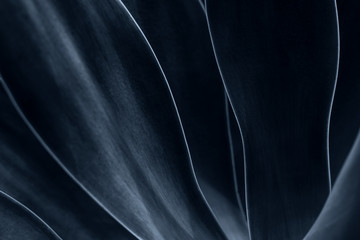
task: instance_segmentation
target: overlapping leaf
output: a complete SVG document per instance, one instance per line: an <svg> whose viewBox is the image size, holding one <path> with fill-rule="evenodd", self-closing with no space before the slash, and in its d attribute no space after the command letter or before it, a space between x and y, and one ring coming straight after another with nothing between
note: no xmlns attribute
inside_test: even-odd
<svg viewBox="0 0 360 240"><path fill-rule="evenodd" d="M360 75L359 66L360 62L359 53L360 29L354 25L360 21L358 13L360 9L360 1L347 0L345 1L338 1L337 5L338 7L340 38L340 54L339 73L332 111L331 115L330 130L330 161L332 181L334 182L349 152L356 137L357 130L360 126L360 113L359 109L360 97Z"/></svg>
<svg viewBox="0 0 360 240"><path fill-rule="evenodd" d="M28 128L15 110L4 90L0 90L0 107L1 111L0 126L0 189L24 204L48 224L64 239L137 239L126 230L99 206L66 174L46 151ZM6 218L2 221L8 221ZM16 228L20 227L15 225Z"/></svg>
<svg viewBox="0 0 360 240"><path fill-rule="evenodd" d="M335 1L264 1L206 0L165 1L155 0L18 0L5 0L0 3L0 74L2 87L0 95L0 239L171 239L192 240L231 239L262 239L277 240L359 239L360 233L357 224L360 214L359 200L360 132L353 145L360 123L359 100L360 84L357 63L359 31L355 26L360 5L354 0L339 1L339 24ZM339 76L336 93L334 97L339 66ZM337 179L330 195L328 190ZM339 36L341 47L339 63Z"/></svg>
<svg viewBox="0 0 360 240"><path fill-rule="evenodd" d="M360 134L358 134L357 138L347 159L343 167L340 172L333 189L319 217L305 238L305 240L315 240L322 239L335 240L339 239L354 240L359 239L360 235L359 223L360 215L360 204L359 206L360 198L360 177L359 173L360 169Z"/></svg>
<svg viewBox="0 0 360 240"><path fill-rule="evenodd" d="M3 1L0 8L0 31L1 35L0 48L0 70L3 76L5 89L25 121L45 147L65 170L110 214L136 236L143 239L223 239L223 234L204 201L195 182L194 177L181 127L171 94L161 70L147 42L120 1L115 0L105 1L65 1L25 0L23 1Z"/></svg>
<svg viewBox="0 0 360 240"><path fill-rule="evenodd" d="M208 0L206 4L209 24L215 50L223 77L243 135L246 166L247 208L252 239L298 239L304 236L319 212L329 192L328 156L328 129L329 113L335 85L338 57L338 39L336 11L334 1L299 1L295 2L281 1L238 1L228 0L224 1Z"/></svg>
<svg viewBox="0 0 360 240"><path fill-rule="evenodd" d="M228 135L225 111L225 103L226 99L222 83L216 64L209 37L205 15L199 3L195 1L189 1L175 0L167 2L156 0L147 1L137 0L125 0L124 3L132 14L148 39L156 54L167 78L180 114L189 148L200 187L225 233L231 239L241 239L246 237L247 229L241 203L239 208L235 191L232 162L228 140Z"/></svg>
<svg viewBox="0 0 360 240"><path fill-rule="evenodd" d="M29 239L46 239L61 240L61 238L45 223L25 206L4 192L0 191L0 238L5 240L6 239L16 240Z"/></svg>

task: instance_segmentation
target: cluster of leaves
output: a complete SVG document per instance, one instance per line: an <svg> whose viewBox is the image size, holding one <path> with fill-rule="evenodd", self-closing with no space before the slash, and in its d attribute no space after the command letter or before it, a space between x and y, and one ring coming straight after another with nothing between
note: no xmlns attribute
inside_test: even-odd
<svg viewBox="0 0 360 240"><path fill-rule="evenodd" d="M241 240L287 240L360 239L360 196L360 114L359 45L360 31L358 27L360 3L354 0L305 0L299 1L187 0L1 0L0 6L0 239L92 239L207 240L218 239Z"/></svg>

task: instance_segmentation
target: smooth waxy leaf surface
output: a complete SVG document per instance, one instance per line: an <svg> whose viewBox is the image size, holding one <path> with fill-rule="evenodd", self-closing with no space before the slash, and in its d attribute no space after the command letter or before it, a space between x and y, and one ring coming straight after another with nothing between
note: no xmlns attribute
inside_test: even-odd
<svg viewBox="0 0 360 240"><path fill-rule="evenodd" d="M360 208L359 204L360 200L360 177L359 173L360 169L360 134L358 134L356 140L344 165L339 174L332 191L319 217L307 235L304 240L313 240L324 239L335 240L340 239L355 240L360 238L359 217L360 219Z"/></svg>
<svg viewBox="0 0 360 240"><path fill-rule="evenodd" d="M60 167L41 145L21 118L10 101L4 90L1 87L0 96L0 107L1 111L0 118L0 189L13 197L31 209L64 239L137 239L126 230L107 213L74 182Z"/></svg>
<svg viewBox="0 0 360 240"><path fill-rule="evenodd" d="M241 239L247 236L247 229L242 208L237 201L233 172L233 166L230 152L225 111L225 99L223 85L220 77L212 50L205 15L199 3L193 0L189 1L175 0L167 2L156 0L147 1L139 0L125 0L124 2L146 36L160 62L168 81L180 114L199 185L222 228L230 239Z"/></svg>
<svg viewBox="0 0 360 240"><path fill-rule="evenodd" d="M319 212L329 192L328 143L328 129L329 113L336 79L338 56L338 39L336 9L333 1L265 1L207 0L206 5L210 30L219 66L243 136L246 166L247 208L252 239L300 239L304 236Z"/></svg>
<svg viewBox="0 0 360 240"><path fill-rule="evenodd" d="M20 240L27 239L31 240L44 239L61 240L61 238L45 223L30 210L19 202L4 192L0 191L0 238L4 240Z"/></svg>
<svg viewBox="0 0 360 240"><path fill-rule="evenodd" d="M110 214L136 236L143 239L224 239L223 234L200 193L195 180L181 126L165 78L147 42L120 1L65 1L25 0L23 1L3 1L0 7L1 30L0 53L0 70L4 80L5 89L19 112L46 149L81 187Z"/></svg>
<svg viewBox="0 0 360 240"><path fill-rule="evenodd" d="M351 149L353 143L356 138L357 131L360 126L360 113L359 109L360 97L360 70L359 72L360 59L359 55L360 47L358 43L360 42L360 28L356 25L360 20L359 14L360 6L360 2L353 0L348 0L344 1L338 1L337 5L339 18L340 40L340 54L339 73L332 111L331 115L330 130L330 161L332 182L334 182L345 160Z"/></svg>

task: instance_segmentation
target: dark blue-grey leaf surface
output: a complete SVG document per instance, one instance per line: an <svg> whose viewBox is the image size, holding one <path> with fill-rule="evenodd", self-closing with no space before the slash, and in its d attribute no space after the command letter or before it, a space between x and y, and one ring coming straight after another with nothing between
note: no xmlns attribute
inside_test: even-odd
<svg viewBox="0 0 360 240"><path fill-rule="evenodd" d="M124 3L132 14L148 39L156 54L167 78L180 114L195 170L201 189L221 226L229 239L242 239L247 237L247 229L241 202L237 202L236 190L234 183L233 169L228 136L225 109L226 100L222 83L213 54L204 12L198 2L191 0L184 1L180 0L165 1L155 0L125 0Z"/></svg>
<svg viewBox="0 0 360 240"><path fill-rule="evenodd" d="M58 240L62 239L45 223L25 206L4 192L0 191L0 239L5 240L21 240L26 239L33 240L42 239L46 240L49 239Z"/></svg>
<svg viewBox="0 0 360 240"><path fill-rule="evenodd" d="M234 112L227 97L226 102L226 110L227 124L229 133L230 149L230 153L232 157L233 165L234 163L233 169L235 176L235 180L237 185L236 188L238 192L239 201L241 202L241 206L245 209L244 214L247 215L246 211L245 180L245 167L242 141L241 134L240 130L235 117Z"/></svg>
<svg viewBox="0 0 360 240"><path fill-rule="evenodd" d="M346 161L345 162L334 185L334 187L319 217L307 235L304 240L317 240L321 239L332 240L341 240L339 239L354 240L359 239L360 235L359 221L360 217L360 173L360 133L359 133Z"/></svg>
<svg viewBox="0 0 360 240"><path fill-rule="evenodd" d="M64 239L133 239L137 239L126 230L88 196L59 166L41 145L20 117L2 87L0 90L0 107L1 111L0 124L0 190L7 193L25 205L39 216L43 220L48 224Z"/></svg>
<svg viewBox="0 0 360 240"><path fill-rule="evenodd" d="M222 75L243 136L246 167L247 209L251 238L256 239L299 239L304 236L320 211L329 191L328 146L328 127L329 115L336 78L338 59L338 39L336 10L334 2L330 0L314 1L268 1L206 0L206 7L214 48Z"/></svg>
<svg viewBox="0 0 360 240"><path fill-rule="evenodd" d="M360 121L359 40L358 15L360 4L354 0L340 0L337 7L334 0L273 0L267 1L251 0L1 0L0 8L0 240L27 239L222 240L353 240L360 239L359 221L360 217Z"/></svg>
<svg viewBox="0 0 360 240"><path fill-rule="evenodd" d="M23 1L3 1L0 6L0 53L0 69L7 92L20 113L33 132L52 156L87 193L110 214L136 236L142 239L224 239L223 234L200 193L195 180L180 122L165 78L147 42L120 1L115 0L103 1L67 1L25 0Z"/></svg>
<svg viewBox="0 0 360 240"><path fill-rule="evenodd" d="M360 12L360 2L355 0L338 1L338 8L340 35L340 56L339 73L332 111L330 126L330 161L332 181L334 182L349 152L356 137L357 131L360 126L360 72L359 68L360 64L360 47L358 43L360 42L360 29L357 25L360 21L359 10Z"/></svg>

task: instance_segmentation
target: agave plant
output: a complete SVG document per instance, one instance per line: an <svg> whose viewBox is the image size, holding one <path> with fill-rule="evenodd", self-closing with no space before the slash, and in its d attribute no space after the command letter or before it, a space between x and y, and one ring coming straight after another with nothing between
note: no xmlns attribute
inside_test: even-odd
<svg viewBox="0 0 360 240"><path fill-rule="evenodd" d="M241 240L297 240L360 239L360 137L357 133L360 125L359 32L358 28L360 3L354 0L285 1L239 0L102 0L1 0L0 5L0 107L0 239L82 239L207 240L218 239Z"/></svg>

